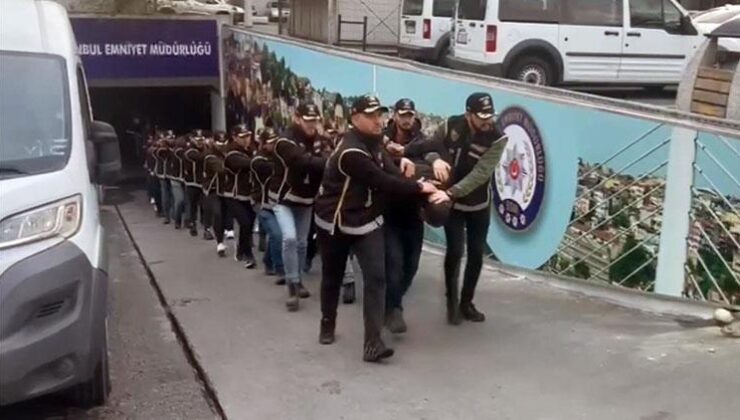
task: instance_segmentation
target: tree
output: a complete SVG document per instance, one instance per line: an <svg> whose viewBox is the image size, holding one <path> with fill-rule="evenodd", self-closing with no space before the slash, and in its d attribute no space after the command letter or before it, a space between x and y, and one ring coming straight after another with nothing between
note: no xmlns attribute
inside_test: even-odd
<svg viewBox="0 0 740 420"><path fill-rule="evenodd" d="M626 213L627 212L623 212L618 214L613 218L613 222L615 226L626 229L630 227L630 220Z"/></svg>
<svg viewBox="0 0 740 420"><path fill-rule="evenodd" d="M619 283L626 279L623 285L630 287L636 287L645 286L654 280L655 272L654 263L646 264L652 257L649 251L643 246L637 246L638 243L634 236L630 234L626 237L622 252L615 260L616 262L609 268L609 278L611 282ZM646 265L637 272L627 279L635 270L644 265Z"/></svg>
<svg viewBox="0 0 740 420"><path fill-rule="evenodd" d="M575 277L586 279L588 279L591 277L590 272L590 267L583 261L580 262L574 266L574 271Z"/></svg>

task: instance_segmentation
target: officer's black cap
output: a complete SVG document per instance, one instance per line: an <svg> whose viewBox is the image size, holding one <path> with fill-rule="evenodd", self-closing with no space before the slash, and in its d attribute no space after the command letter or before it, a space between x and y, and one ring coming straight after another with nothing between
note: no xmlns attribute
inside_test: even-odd
<svg viewBox="0 0 740 420"><path fill-rule="evenodd" d="M495 111L492 98L488 93L478 92L470 95L466 101L466 111L475 114L482 119L489 119L493 117Z"/></svg>
<svg viewBox="0 0 740 420"><path fill-rule="evenodd" d="M380 100L376 96L372 95L363 95L353 102L351 111L352 115L360 113L370 114L379 111L381 111L385 113L388 112L388 107L382 106Z"/></svg>
<svg viewBox="0 0 740 420"><path fill-rule="evenodd" d="M395 112L401 115L412 114L416 113L415 105L414 101L408 98L403 98L398 100L394 106Z"/></svg>
<svg viewBox="0 0 740 420"><path fill-rule="evenodd" d="M306 102L300 104L297 109L297 113L299 117L306 121L316 121L320 119L321 117L318 107L314 103Z"/></svg>
<svg viewBox="0 0 740 420"><path fill-rule="evenodd" d="M273 142L277 140L279 136L277 134L273 129L269 128L266 128L260 133L259 138L259 142L262 144L268 144Z"/></svg>
<svg viewBox="0 0 740 420"><path fill-rule="evenodd" d="M232 130L233 134L237 136L242 137L248 135L250 132L246 125L244 124L237 124Z"/></svg>

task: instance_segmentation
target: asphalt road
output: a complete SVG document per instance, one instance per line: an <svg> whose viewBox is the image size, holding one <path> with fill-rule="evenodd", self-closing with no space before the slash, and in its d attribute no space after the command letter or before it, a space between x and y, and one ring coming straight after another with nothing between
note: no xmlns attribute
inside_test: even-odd
<svg viewBox="0 0 740 420"><path fill-rule="evenodd" d="M112 385L112 390L109 403L105 406L86 411L70 407L68 402L61 396L45 397L0 409L0 420L107 420L134 419L158 420L173 419L204 420L218 418L205 397L203 387L185 356L139 258L113 207L106 207L102 214L110 256L110 273L112 282L110 292L111 306L109 351Z"/></svg>

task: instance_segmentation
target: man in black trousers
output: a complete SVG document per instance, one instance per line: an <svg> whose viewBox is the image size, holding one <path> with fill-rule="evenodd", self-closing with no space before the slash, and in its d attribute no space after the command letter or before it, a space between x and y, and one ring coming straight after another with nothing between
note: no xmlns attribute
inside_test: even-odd
<svg viewBox="0 0 740 420"><path fill-rule="evenodd" d="M338 301L348 256L351 250L356 256L363 272L363 310L365 329L363 361L376 362L394 355L393 349L386 347L381 338L385 309L385 246L383 228L384 221L383 216L385 196L389 194L406 195L411 198L432 194L431 200L448 200L447 195L437 190L431 183L419 182L404 178L402 172L409 171L410 161L405 160L400 169L392 160L383 147L383 118L387 110L375 96L365 95L356 100L352 107L352 127L328 161L315 207L322 263L320 344L330 344L334 342Z"/></svg>

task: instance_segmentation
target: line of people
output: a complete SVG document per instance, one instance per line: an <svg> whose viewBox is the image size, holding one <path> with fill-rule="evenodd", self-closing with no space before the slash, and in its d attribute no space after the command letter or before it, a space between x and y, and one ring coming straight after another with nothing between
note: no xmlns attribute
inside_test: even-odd
<svg viewBox="0 0 740 420"><path fill-rule="evenodd" d="M200 129L180 138L163 132L147 143L146 166L150 174L148 191L159 215L178 229L187 226L192 236L197 236L199 223L205 239L215 239L217 254L223 257L228 252L224 240L234 233L233 218L239 226L234 256L249 268L257 267L253 247L254 226L257 219L266 274L275 276L287 288L286 310L299 311L302 299L311 296L302 278L310 268L317 248L321 257L322 275L320 290L321 312L319 342L328 345L335 341L336 318L340 292L347 304L356 300L351 258L355 258L361 269L363 282L363 311L365 331L363 360L374 363L394 355L394 350L386 346L381 337L383 326L396 335L408 331L403 316L403 299L417 272L422 248L425 223L444 228L447 240L445 267L448 322L456 326L464 319L480 323L486 318L472 303L481 268L490 212L491 176L504 148L507 138L495 126L492 97L482 92L468 97L465 114L450 118L429 138L424 137L414 102L406 97L396 102L391 120L386 124L387 108L373 95L363 95L351 105L351 125L345 130L322 123L319 108L311 102L298 105L291 126L279 134L269 125L255 137L244 125L235 126L229 136L221 132L208 137ZM458 290L459 269L466 242L468 257L461 294Z"/></svg>

